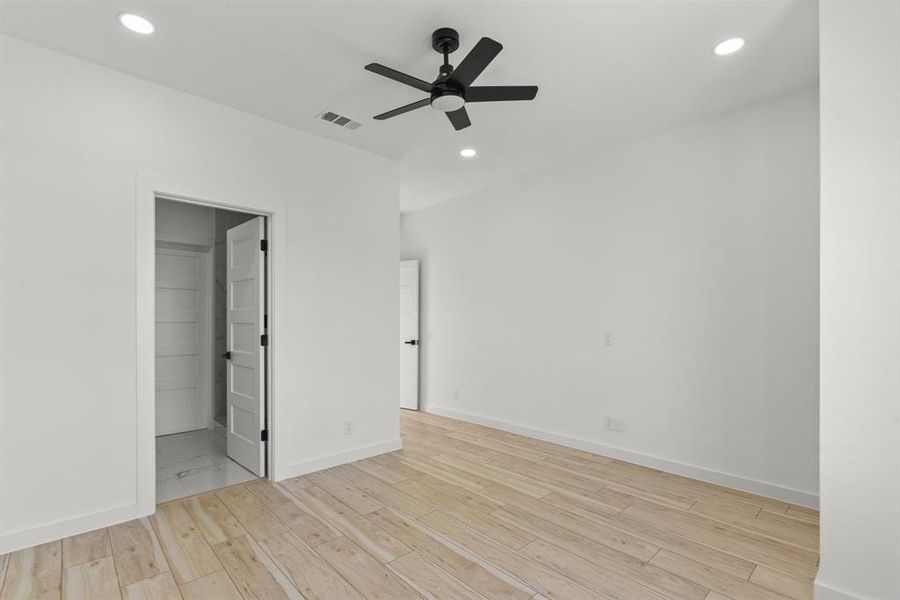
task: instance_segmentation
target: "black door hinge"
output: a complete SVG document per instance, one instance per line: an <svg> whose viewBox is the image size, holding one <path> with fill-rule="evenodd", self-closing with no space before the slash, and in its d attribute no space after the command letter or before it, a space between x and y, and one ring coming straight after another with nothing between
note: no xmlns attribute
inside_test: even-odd
<svg viewBox="0 0 900 600"><path fill-rule="evenodd" d="M260 239L260 249L263 253L268 251L268 243L266 239L262 239L261 241Z"/></svg>
<svg viewBox="0 0 900 600"><path fill-rule="evenodd" d="M261 441L263 442L267 442L268 440L268 430L264 428L261 432Z"/></svg>
<svg viewBox="0 0 900 600"><path fill-rule="evenodd" d="M263 333L260 337L260 342L261 346L265 347L268 346L268 335Z"/></svg>

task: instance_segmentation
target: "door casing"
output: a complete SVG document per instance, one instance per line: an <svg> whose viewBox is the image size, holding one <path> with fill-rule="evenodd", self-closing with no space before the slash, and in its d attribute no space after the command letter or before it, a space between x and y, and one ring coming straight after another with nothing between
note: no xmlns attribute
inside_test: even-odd
<svg viewBox="0 0 900 600"><path fill-rule="evenodd" d="M266 259L265 298L270 336L267 348L266 389L266 428L270 431L266 449L267 478L274 481L277 477L278 453L275 431L277 378L276 374L277 336L271 335L279 322L279 307L286 305L284 298L286 291L281 282L285 280L284 262L274 258L286 251L285 204L267 199L157 176L136 174L135 217L136 251L135 276L136 294L136 432L136 481L134 517L148 516L156 512L155 449L155 262L156 250L155 205L157 198L246 213L266 217L269 254Z"/></svg>

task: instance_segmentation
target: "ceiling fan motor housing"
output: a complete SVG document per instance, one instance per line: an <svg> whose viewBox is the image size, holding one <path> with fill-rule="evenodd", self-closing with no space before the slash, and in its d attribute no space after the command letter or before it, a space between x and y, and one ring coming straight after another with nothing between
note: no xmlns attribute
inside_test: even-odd
<svg viewBox="0 0 900 600"><path fill-rule="evenodd" d="M454 88L443 83L438 82L434 86L431 96L431 106L435 109L444 112L450 112L458 110L464 106L465 102L462 91Z"/></svg>

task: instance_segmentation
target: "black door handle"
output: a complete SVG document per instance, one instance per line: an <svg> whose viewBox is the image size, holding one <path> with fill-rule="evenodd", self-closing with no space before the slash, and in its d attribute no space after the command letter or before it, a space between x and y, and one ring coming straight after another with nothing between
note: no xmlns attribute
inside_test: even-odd
<svg viewBox="0 0 900 600"><path fill-rule="evenodd" d="M412 339L414 340L408 340L403 343L405 344L414 345L412 346L418 345L418 340Z"/></svg>
<svg viewBox="0 0 900 600"><path fill-rule="evenodd" d="M232 357L232 355L230 351L225 351L221 356L227 360L230 360Z"/></svg>

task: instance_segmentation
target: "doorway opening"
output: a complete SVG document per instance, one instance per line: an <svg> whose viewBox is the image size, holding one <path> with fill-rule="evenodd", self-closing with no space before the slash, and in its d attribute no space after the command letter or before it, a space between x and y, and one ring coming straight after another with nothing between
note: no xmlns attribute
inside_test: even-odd
<svg viewBox="0 0 900 600"><path fill-rule="evenodd" d="M159 196L155 198L155 414L156 440L156 499L159 503L266 476L268 332L266 216Z"/></svg>

